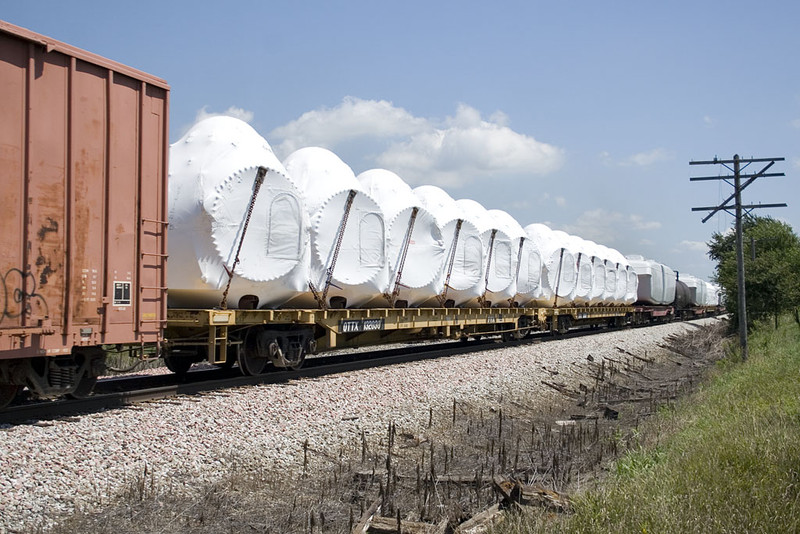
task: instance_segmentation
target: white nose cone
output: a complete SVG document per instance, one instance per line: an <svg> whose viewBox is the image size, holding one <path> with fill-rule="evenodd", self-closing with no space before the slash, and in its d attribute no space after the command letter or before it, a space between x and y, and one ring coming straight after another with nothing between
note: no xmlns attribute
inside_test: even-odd
<svg viewBox="0 0 800 534"><path fill-rule="evenodd" d="M219 305L229 278L229 271L233 271L227 302L229 307L237 307L241 298L247 297L248 306L268 307L280 305L303 291L307 283L307 244L308 222L300 193L265 140L250 125L231 117L212 117L195 124L170 150L169 205L170 238L169 243L170 267L168 276L170 305L174 307L209 307ZM268 170L256 196L254 187L259 165Z"/></svg>
<svg viewBox="0 0 800 534"><path fill-rule="evenodd" d="M348 307L362 306L385 293L389 285L389 276L386 247L387 243L384 216L376 201L364 192L350 167L328 149L309 147L296 151L287 157L284 163L288 173L301 187L311 223L311 264L310 281L319 294L324 293L327 284L327 298L338 297L345 300ZM292 302L297 305L314 306L318 304L310 291Z"/></svg>
<svg viewBox="0 0 800 534"><path fill-rule="evenodd" d="M479 297L484 294L484 247L481 235L474 221L466 218L454 200L443 190L435 186L426 185L415 188L413 192L422 204L435 218L440 229L444 243L445 259L443 265L444 289L441 298L453 301L455 306L477 306ZM425 301L424 306L440 306L440 298Z"/></svg>
<svg viewBox="0 0 800 534"><path fill-rule="evenodd" d="M396 300L404 300L411 306L417 306L441 294L444 288L444 271L445 247L441 231L433 214L424 208L409 186L398 175L383 169L372 169L360 174L357 178L363 190L377 201L387 221L388 255L390 278L390 291Z"/></svg>
<svg viewBox="0 0 800 534"><path fill-rule="evenodd" d="M543 224L535 223L524 227L525 232L537 247L540 252L544 269L542 282L543 288L542 297L535 302L539 305L546 306L565 306L571 304L576 285L578 274L576 253L570 247L568 235L563 232L552 230Z"/></svg>

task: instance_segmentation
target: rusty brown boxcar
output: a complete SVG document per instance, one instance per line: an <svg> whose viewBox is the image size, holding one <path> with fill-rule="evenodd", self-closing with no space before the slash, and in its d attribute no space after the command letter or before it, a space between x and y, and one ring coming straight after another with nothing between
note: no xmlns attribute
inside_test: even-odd
<svg viewBox="0 0 800 534"><path fill-rule="evenodd" d="M101 344L159 344L166 316L167 178L169 85L161 79L0 20L0 219L0 407L24 384L40 396L88 393L102 367Z"/></svg>

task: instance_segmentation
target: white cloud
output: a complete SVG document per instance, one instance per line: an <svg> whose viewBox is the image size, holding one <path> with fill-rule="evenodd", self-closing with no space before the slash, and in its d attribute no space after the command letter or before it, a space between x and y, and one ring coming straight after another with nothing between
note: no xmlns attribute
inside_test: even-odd
<svg viewBox="0 0 800 534"><path fill-rule="evenodd" d="M672 155L666 150L662 148L657 148L652 150L635 154L620 162L620 165L625 166L648 166L658 162L672 159Z"/></svg>
<svg viewBox="0 0 800 534"><path fill-rule="evenodd" d="M412 184L423 183L455 187L472 180L487 177L501 178L510 175L546 174L560 168L563 163L564 150L508 128L508 116L498 111L485 121L478 110L463 104L459 105L455 114L440 121L428 118L417 117L387 101L364 100L353 97L347 97L335 108L324 108L304 113L300 118L272 131L269 138L281 140L275 148L277 153L284 157L297 148L314 145L325 147L335 151L337 145L358 139L383 141L382 147L367 157L377 165L392 170Z"/></svg>
<svg viewBox="0 0 800 534"><path fill-rule="evenodd" d="M684 240L679 243L679 250L684 251L688 250L691 251L699 251L703 252L707 251L708 247L705 242Z"/></svg>
<svg viewBox="0 0 800 534"><path fill-rule="evenodd" d="M791 126L795 128L800 129L800 119L796 119L791 121Z"/></svg>
<svg viewBox="0 0 800 534"><path fill-rule="evenodd" d="M331 149L341 142L363 137L393 138L410 136L429 129L425 119L415 117L402 108L395 107L392 103L384 100L364 100L352 97L345 97L339 105L333 108L322 108L304 113L299 118L273 130L270 134L270 139L282 139L281 143L274 147L277 153L284 157L297 149L308 146L320 146Z"/></svg>
<svg viewBox="0 0 800 534"><path fill-rule="evenodd" d="M707 115L706 114L703 118L703 120L704 124L708 127L712 127L716 124L716 120L711 117Z"/></svg>
<svg viewBox="0 0 800 534"><path fill-rule="evenodd" d="M800 158L794 158L793 160L793 164L794 168L800 168Z"/></svg>
<svg viewBox="0 0 800 534"><path fill-rule="evenodd" d="M569 233L609 246L620 246L623 240L629 240L632 230L647 232L661 228L661 223L656 221L645 221L642 216L634 214L626 214L599 209L583 212L572 224L562 226L561 229Z"/></svg>
<svg viewBox="0 0 800 534"><path fill-rule="evenodd" d="M633 228L637 230L643 230L645 231L658 229L661 227L661 223L656 221L645 221L643 217L640 215L631 214L629 218Z"/></svg>
<svg viewBox="0 0 800 534"><path fill-rule="evenodd" d="M567 201L566 200L564 197L559 196L555 198L555 202L558 207L562 207L566 206Z"/></svg>
<svg viewBox="0 0 800 534"><path fill-rule="evenodd" d="M246 110L233 106L220 113L210 112L207 111L208 106L205 106L196 112L195 123L207 118L215 116L229 116L237 118L248 123L252 122L255 114L251 111Z"/></svg>

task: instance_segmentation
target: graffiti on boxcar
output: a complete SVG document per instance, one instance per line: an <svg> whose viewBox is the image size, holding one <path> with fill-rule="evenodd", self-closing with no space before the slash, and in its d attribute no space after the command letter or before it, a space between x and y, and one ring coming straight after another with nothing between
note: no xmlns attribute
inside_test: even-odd
<svg viewBox="0 0 800 534"><path fill-rule="evenodd" d="M44 309L44 315L48 315L48 307L45 298L37 292L36 278L32 272L13 268L0 277L0 289L2 289L2 295L0 315L0 325L6 318L14 319L31 312L34 303Z"/></svg>

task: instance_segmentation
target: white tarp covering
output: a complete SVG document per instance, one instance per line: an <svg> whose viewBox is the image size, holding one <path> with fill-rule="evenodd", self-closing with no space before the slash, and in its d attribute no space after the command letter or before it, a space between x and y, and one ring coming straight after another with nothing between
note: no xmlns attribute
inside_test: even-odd
<svg viewBox="0 0 800 534"><path fill-rule="evenodd" d="M532 305L535 301L543 299L544 295L544 290L542 277L543 269L542 259L540 251L536 243L522 229L523 233L521 240L522 244L520 249L516 280L517 284L517 295L516 300L519 306L525 306Z"/></svg>
<svg viewBox="0 0 800 534"><path fill-rule="evenodd" d="M397 299L407 301L409 306L416 306L442 293L444 286L444 274L445 246L441 231L433 215L423 207L422 203L407 184L393 172L382 169L373 169L361 173L357 178L363 190L378 202L387 222L388 248L388 257L390 272L390 282L389 293L397 292ZM385 299L383 305L389 304Z"/></svg>
<svg viewBox="0 0 800 534"><path fill-rule="evenodd" d="M607 305L611 305L616 302L615 295L617 287L618 273L616 262L611 259L613 255L612 251L610 248L603 245L598 245L599 255L603 260L603 264L605 273L605 283L602 300L602 304Z"/></svg>
<svg viewBox="0 0 800 534"><path fill-rule="evenodd" d="M518 301L517 297L520 292L519 283L519 275L523 275L529 284L528 270L529 264L525 266L525 273L521 272L523 268L521 260L526 248L530 251L531 243L526 243L527 237L522 227L511 215L504 211L496 209L490 209L485 212L498 231L495 238L494 257L490 266L489 290L499 297L502 291L506 302L500 301L495 302L495 306L505 306Z"/></svg>
<svg viewBox="0 0 800 534"><path fill-rule="evenodd" d="M589 302L590 305L597 305L603 303L605 290L605 281L606 273L605 269L604 258L600 256L601 252L601 248L596 242L586 240L584 245L586 249L587 253L591 255L593 278L591 296Z"/></svg>
<svg viewBox="0 0 800 534"><path fill-rule="evenodd" d="M707 293L707 283L704 281L691 275L680 274L680 280L689 288L689 304L693 306L706 306L709 299Z"/></svg>
<svg viewBox="0 0 800 534"><path fill-rule="evenodd" d="M443 272L446 285L443 296L448 300L453 300L455 306L474 305L483 294L484 288L484 246L479 232L474 222L465 218L452 198L443 190L435 186L427 185L415 188L413 192L423 207L433 214L440 228L444 242L445 258L443 265ZM440 306L439 299L431 299L423 304L429 306Z"/></svg>
<svg viewBox="0 0 800 534"><path fill-rule="evenodd" d="M345 298L348 307L362 306L385 293L390 285L387 259L385 221L380 208L374 200L362 191L359 183L350 167L329 150L316 147L298 149L283 161L287 171L303 192L311 224L311 243L310 280L320 296L324 292L329 271L333 273L328 288L328 303L332 297ZM317 302L308 291L292 302L299 306L316 306Z"/></svg>
<svg viewBox="0 0 800 534"><path fill-rule="evenodd" d="M219 305L241 241L241 249L227 299L228 307L237 308L242 297L249 296L249 306L269 307L281 305L305 289L307 281L307 245L308 221L300 193L265 140L248 124L232 117L212 117L198 123L170 148L169 169L169 306L174 307L211 307ZM258 166L265 166L269 171L259 189L243 241L242 237Z"/></svg>
<svg viewBox="0 0 800 534"><path fill-rule="evenodd" d="M542 259L543 269L541 297L533 300L534 304L542 306L564 306L572 303L569 299L571 294L574 290L577 279L577 264L576 259L565 240L563 232L558 233L543 224L535 223L525 227L524 231L539 251Z"/></svg>
<svg viewBox="0 0 800 534"><path fill-rule="evenodd" d="M631 255L627 259L638 277L637 301L644 304L661 305L671 304L675 301L676 282L674 270L654 260L645 259L641 256Z"/></svg>
<svg viewBox="0 0 800 534"><path fill-rule="evenodd" d="M483 297L494 306L508 306L516 294L516 266L519 249L519 239L525 234L518 234L514 224L516 222L507 214L494 209L492 214L479 203L470 199L460 199L455 202L466 220L474 221L480 233L484 246L484 256L486 264L484 268L484 283L485 291ZM503 213L504 217L498 214Z"/></svg>
<svg viewBox="0 0 800 534"><path fill-rule="evenodd" d="M569 249L575 251L576 261L576 273L577 279L572 293L568 298L576 304L589 304L592 298L595 280L593 258L591 247L588 242L577 236L569 235L565 238Z"/></svg>
<svg viewBox="0 0 800 534"><path fill-rule="evenodd" d="M620 252L612 248L608 248L611 261L615 264L617 272L616 279L616 284L613 299L613 304L625 304L634 290L634 288L629 289L629 262Z"/></svg>
<svg viewBox="0 0 800 534"><path fill-rule="evenodd" d="M715 283L709 283L709 294L708 305L713 306L717 306L721 305L721 289L719 285Z"/></svg>

